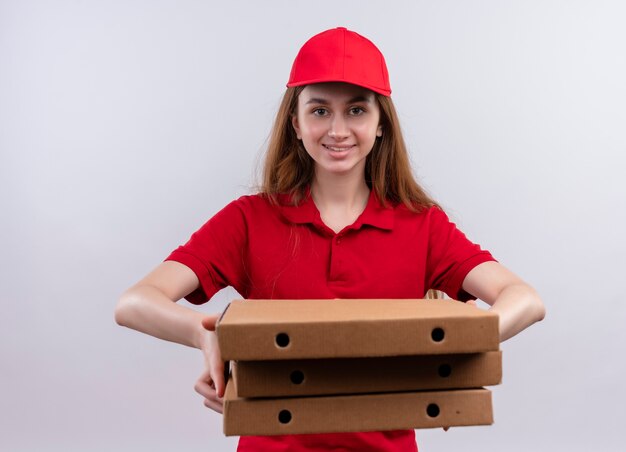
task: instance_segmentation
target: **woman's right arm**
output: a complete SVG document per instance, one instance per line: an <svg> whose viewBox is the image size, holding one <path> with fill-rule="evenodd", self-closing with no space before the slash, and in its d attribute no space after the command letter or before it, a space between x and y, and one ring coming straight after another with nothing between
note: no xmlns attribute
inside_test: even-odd
<svg viewBox="0 0 626 452"><path fill-rule="evenodd" d="M217 316L209 316L175 303L199 287L199 280L193 271L183 264L173 261L164 261L145 277L122 294L115 309L115 320L119 325L128 327L161 339L201 349L205 358L205 370L196 383L195 390L205 398L205 406L222 413L222 400L225 387L224 366L217 344L217 337L213 330Z"/></svg>

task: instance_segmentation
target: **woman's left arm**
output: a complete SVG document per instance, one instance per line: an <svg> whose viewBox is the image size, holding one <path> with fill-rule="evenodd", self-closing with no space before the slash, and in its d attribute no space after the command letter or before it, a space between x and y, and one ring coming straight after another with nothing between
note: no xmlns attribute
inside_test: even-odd
<svg viewBox="0 0 626 452"><path fill-rule="evenodd" d="M499 326L500 342L514 336L534 323L543 319L545 315L545 307L536 291L512 272L497 262L486 262L477 266L468 273L463 282L462 287L467 292L491 305L490 310L499 314Z"/></svg>

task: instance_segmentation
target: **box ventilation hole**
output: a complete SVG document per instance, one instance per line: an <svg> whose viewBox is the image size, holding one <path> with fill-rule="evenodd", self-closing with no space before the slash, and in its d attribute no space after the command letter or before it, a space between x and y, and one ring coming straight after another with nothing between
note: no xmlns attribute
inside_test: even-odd
<svg viewBox="0 0 626 452"><path fill-rule="evenodd" d="M294 370L290 375L290 379L292 383L297 385L301 384L304 380L304 374L302 371L298 370Z"/></svg>
<svg viewBox="0 0 626 452"><path fill-rule="evenodd" d="M289 410L281 410L278 415L278 419L281 424L286 424L290 422L292 418L292 416Z"/></svg>
<svg viewBox="0 0 626 452"><path fill-rule="evenodd" d="M430 404L429 404L426 411L427 411L428 416L433 418L437 417L440 413L440 410L437 404L432 403Z"/></svg>
<svg viewBox="0 0 626 452"><path fill-rule="evenodd" d="M445 335L444 330L441 328L437 327L432 330L431 335L432 339L436 342L440 342L444 339Z"/></svg>
<svg viewBox="0 0 626 452"><path fill-rule="evenodd" d="M289 345L290 341L289 335L285 333L280 333L276 335L275 341L278 347L283 348L287 347Z"/></svg>
<svg viewBox="0 0 626 452"><path fill-rule="evenodd" d="M450 364L441 364L438 369L438 373L440 377L445 378L449 377L451 375L452 369L452 368Z"/></svg>

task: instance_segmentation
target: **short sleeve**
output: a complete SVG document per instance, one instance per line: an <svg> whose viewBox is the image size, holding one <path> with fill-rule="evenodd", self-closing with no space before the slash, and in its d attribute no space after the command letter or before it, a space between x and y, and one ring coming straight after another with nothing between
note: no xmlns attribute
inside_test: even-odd
<svg viewBox="0 0 626 452"><path fill-rule="evenodd" d="M200 282L200 287L184 298L194 304L202 304L209 300L213 295L224 287L231 286L241 293L245 278L244 252L246 248L247 234L247 223L241 203L237 201L233 201L205 223L202 227L193 234L187 242L173 251L165 260L176 261L185 265L194 271Z"/></svg>
<svg viewBox="0 0 626 452"><path fill-rule="evenodd" d="M495 260L489 251L483 250L479 245L472 242L462 233L440 208L434 207L430 209L429 239L426 274L427 287L445 292L448 296L461 301L468 301L476 298L462 289L463 280L473 268L482 263Z"/></svg>

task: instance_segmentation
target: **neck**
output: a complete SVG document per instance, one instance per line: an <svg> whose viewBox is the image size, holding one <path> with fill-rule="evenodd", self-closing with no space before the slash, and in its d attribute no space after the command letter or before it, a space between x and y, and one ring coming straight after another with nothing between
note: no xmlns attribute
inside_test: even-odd
<svg viewBox="0 0 626 452"><path fill-rule="evenodd" d="M323 222L337 234L347 226L355 222L358 217L362 214L366 207L370 192L362 173L356 177L350 177L346 175L323 174L316 173L311 189L311 195Z"/></svg>
<svg viewBox="0 0 626 452"><path fill-rule="evenodd" d="M370 191L364 179L363 174L359 174L358 177L349 177L345 175L338 176L333 174L320 174L317 171L311 189L311 195L318 209L322 212L328 209L338 209L361 213L366 206Z"/></svg>

